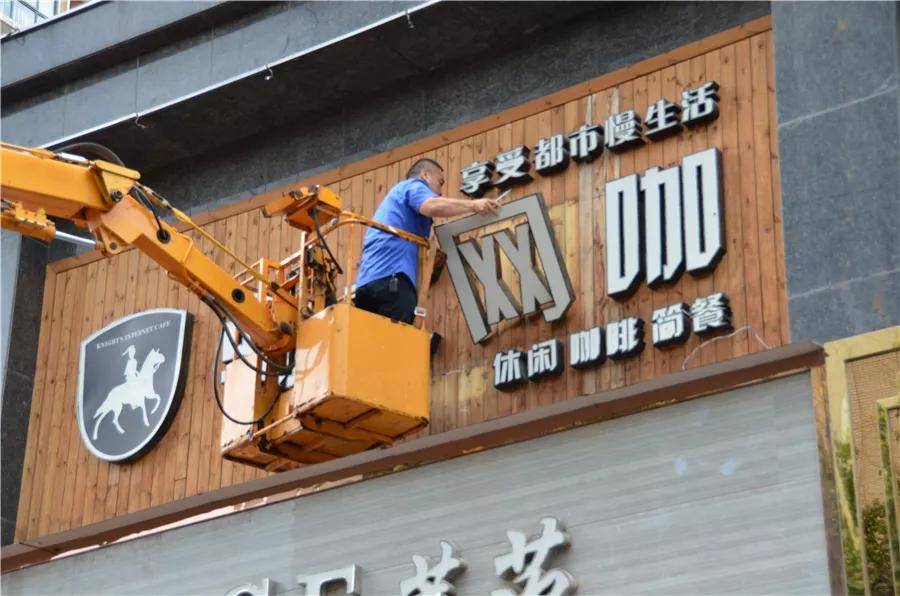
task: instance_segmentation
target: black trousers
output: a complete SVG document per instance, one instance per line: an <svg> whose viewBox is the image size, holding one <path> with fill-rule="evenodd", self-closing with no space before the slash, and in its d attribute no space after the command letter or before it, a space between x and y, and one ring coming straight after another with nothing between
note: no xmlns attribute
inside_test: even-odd
<svg viewBox="0 0 900 596"><path fill-rule="evenodd" d="M357 288L354 303L358 308L387 317L395 321L411 324L414 319L417 302L417 291L411 280L405 274L399 273L373 281L361 287Z"/></svg>

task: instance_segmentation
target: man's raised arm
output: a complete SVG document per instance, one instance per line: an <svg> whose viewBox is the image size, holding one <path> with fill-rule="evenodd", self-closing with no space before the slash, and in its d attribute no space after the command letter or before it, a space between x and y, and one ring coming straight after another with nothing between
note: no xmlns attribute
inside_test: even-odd
<svg viewBox="0 0 900 596"><path fill-rule="evenodd" d="M433 197L423 202L419 209L420 214L430 218L438 217L443 218L476 213L483 214L496 213L500 205L498 201L494 199L480 199L474 200L447 198L446 197Z"/></svg>

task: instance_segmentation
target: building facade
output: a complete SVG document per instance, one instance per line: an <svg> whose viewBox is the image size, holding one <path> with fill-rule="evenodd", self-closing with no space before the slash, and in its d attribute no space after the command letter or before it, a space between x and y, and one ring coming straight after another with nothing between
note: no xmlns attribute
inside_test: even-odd
<svg viewBox="0 0 900 596"><path fill-rule="evenodd" d="M34 594L65 583L78 593L274 593L344 582L348 593L428 592L432 565L463 594L551 585L560 593L739 591L885 593L900 586L897 529L900 284L897 201L900 196L900 14L893 3L193 3L98 2L3 39L3 141L55 149L87 140L111 147L152 186L244 258L283 258L300 248L300 236L258 208L298 185L323 184L336 191L350 210L368 215L419 156L443 165L450 197L508 194L499 221L438 225L434 239L448 255L447 268L432 286L424 324L444 338L431 366L431 425L395 447L275 474L222 459L209 370L219 325L202 304L134 249L110 259L3 233L3 589ZM101 461L81 441L75 410L81 341L125 316L155 308L182 309L191 315L183 399L169 429L144 456L126 464ZM519 538L541 552L543 567L512 565ZM334 241L343 259L362 236L343 232ZM51 555L112 540L116 544L46 562Z"/></svg>

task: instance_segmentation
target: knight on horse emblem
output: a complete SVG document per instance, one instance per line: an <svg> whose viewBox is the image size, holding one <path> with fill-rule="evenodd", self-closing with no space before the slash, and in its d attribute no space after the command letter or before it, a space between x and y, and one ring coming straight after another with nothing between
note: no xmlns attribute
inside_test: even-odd
<svg viewBox="0 0 900 596"><path fill-rule="evenodd" d="M122 354L129 354L129 359L124 372L126 381L112 389L93 416L95 423L93 430L93 438L96 442L100 424L109 413L113 413L112 423L120 434L126 433L119 423L119 418L122 408L127 405L134 409L141 409L145 426L149 427L146 406L146 400L156 400L150 414L154 413L159 406L161 398L154 389L153 382L153 376L165 359L162 353L156 349L152 349L145 358L140 370L137 370L137 362L135 358L135 349L133 345Z"/></svg>
<svg viewBox="0 0 900 596"><path fill-rule="evenodd" d="M190 316L186 311L168 308L158 308L128 315L112 322L88 336L81 343L76 411L80 435L85 446L96 457L112 462L132 461L150 450L163 436L174 420L183 392L187 366L186 351L189 344Z"/></svg>

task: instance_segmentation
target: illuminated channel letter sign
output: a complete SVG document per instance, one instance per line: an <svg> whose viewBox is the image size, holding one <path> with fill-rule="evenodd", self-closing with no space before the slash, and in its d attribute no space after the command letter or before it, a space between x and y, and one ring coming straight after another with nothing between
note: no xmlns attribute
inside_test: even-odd
<svg viewBox="0 0 900 596"><path fill-rule="evenodd" d="M692 274L699 275L712 269L725 252L722 219L721 155L718 149L712 148L685 157L681 165L662 170L657 167L647 169L643 176L634 174L606 183L606 250L607 292L611 297L624 298L635 290L645 275L649 287L676 280L685 269Z"/></svg>
<svg viewBox="0 0 900 596"><path fill-rule="evenodd" d="M448 255L446 264L467 324L474 342L481 342L490 335L490 327L502 321L541 311L546 321L551 322L562 318L573 301L574 294L541 194L530 195L502 206L496 215L473 215L434 227L441 249ZM505 229L474 239L459 241L461 235L519 216L525 216L525 220L510 229ZM506 255L518 274L519 283L518 299L500 276L500 250ZM482 284L484 301L480 301L475 282Z"/></svg>
<svg viewBox="0 0 900 596"><path fill-rule="evenodd" d="M180 400L187 357L185 347L190 318L187 311L161 308L130 315L113 322L88 337L81 344L77 406L78 425L83 442L89 451L100 459L113 462L133 460L149 450L163 435L176 414Z"/></svg>

